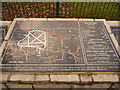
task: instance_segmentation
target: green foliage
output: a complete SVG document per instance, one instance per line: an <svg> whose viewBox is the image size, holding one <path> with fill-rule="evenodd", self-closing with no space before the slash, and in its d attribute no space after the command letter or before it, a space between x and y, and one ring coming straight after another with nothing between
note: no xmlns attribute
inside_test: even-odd
<svg viewBox="0 0 120 90"><path fill-rule="evenodd" d="M120 3L114 2L60 2L59 9L59 17L62 18L73 18L71 17L78 18L98 18L110 20L120 20L118 13L119 8L118 5ZM17 17L18 18L24 17L27 18L44 18L52 18L56 17L56 2L2 2L2 19L5 20L12 20Z"/></svg>

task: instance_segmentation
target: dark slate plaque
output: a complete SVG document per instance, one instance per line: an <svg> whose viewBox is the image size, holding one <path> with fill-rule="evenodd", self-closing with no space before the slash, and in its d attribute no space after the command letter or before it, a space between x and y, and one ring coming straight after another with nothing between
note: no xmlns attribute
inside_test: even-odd
<svg viewBox="0 0 120 90"><path fill-rule="evenodd" d="M112 31L115 37L119 44L120 47L120 27L112 27Z"/></svg>
<svg viewBox="0 0 120 90"><path fill-rule="evenodd" d="M6 27L0 27L0 47L2 43L6 34Z"/></svg>
<svg viewBox="0 0 120 90"><path fill-rule="evenodd" d="M8 44L8 46L2 59L3 71L30 71L37 72L35 71L46 72L95 72L100 71L105 72L116 71L120 70L119 65L120 61L119 56L106 29L103 23L104 22L96 21L80 21L82 22L74 21L24 21L18 21L15 25L11 38Z"/></svg>

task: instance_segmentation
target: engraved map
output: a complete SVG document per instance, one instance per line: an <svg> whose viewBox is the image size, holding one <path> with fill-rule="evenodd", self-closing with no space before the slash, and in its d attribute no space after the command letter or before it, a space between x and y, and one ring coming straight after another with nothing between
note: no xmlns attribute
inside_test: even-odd
<svg viewBox="0 0 120 90"><path fill-rule="evenodd" d="M2 59L3 69L3 71L47 71L49 72L53 71L64 72L68 71L72 72L97 71L118 71L119 69L119 65L120 61L119 56L105 27L103 23L104 22L96 21L19 21L15 24L14 29L9 42L8 46Z"/></svg>

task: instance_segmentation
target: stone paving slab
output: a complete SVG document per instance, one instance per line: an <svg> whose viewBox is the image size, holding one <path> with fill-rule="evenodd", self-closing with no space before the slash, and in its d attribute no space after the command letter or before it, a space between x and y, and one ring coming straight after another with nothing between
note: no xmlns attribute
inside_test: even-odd
<svg viewBox="0 0 120 90"><path fill-rule="evenodd" d="M2 81L5 82L9 81L8 78L9 74L4 74L6 75L2 75Z"/></svg>
<svg viewBox="0 0 120 90"><path fill-rule="evenodd" d="M0 89L8 90L8 88L3 84L0 85L1 86L3 87L0 87Z"/></svg>
<svg viewBox="0 0 120 90"><path fill-rule="evenodd" d="M66 82L79 83L80 82L79 77L78 75L50 75L51 82Z"/></svg>
<svg viewBox="0 0 120 90"><path fill-rule="evenodd" d="M42 82L42 81L44 82L48 81L46 82L50 81L49 75L36 75L35 81Z"/></svg>
<svg viewBox="0 0 120 90"><path fill-rule="evenodd" d="M84 85L78 84L67 84L53 83L46 83L44 84L38 83L36 84L6 84L5 88L9 87L7 88L10 88L7 90L17 90L14 88L22 88L20 89L24 88L22 89L25 90L23 89L27 90L25 89L29 90L27 89L32 90L41 90L42 88L45 89L46 87L47 90L51 88L59 90L59 88L62 88L62 90L64 89L67 90L80 90L80 88L82 88L86 90L87 89L88 90L92 89L90 90L95 90L99 88L101 88L103 90L119 90L120 88L120 83L115 84L105 83L90 84L82 84Z"/></svg>
<svg viewBox="0 0 120 90"><path fill-rule="evenodd" d="M31 83L29 82L34 82L35 80L35 75L12 75L10 79L10 81L16 81L27 82Z"/></svg>
<svg viewBox="0 0 120 90"><path fill-rule="evenodd" d="M51 20L60 21L64 21L62 20L66 21L70 21L68 20L74 21L78 21L80 19L72 18L54 18L56 19L52 18L51 19ZM48 20L50 20L49 18Z"/></svg>
<svg viewBox="0 0 120 90"><path fill-rule="evenodd" d="M94 83L98 82L96 83L100 82L98 83L104 82L108 82L112 83L116 82L120 82L120 78L119 75L115 74L95 74L91 75L87 74L83 75L85 74L73 75L40 75L42 74L37 75L33 74L29 75L28 73L28 75L24 74L20 75L22 74L11 74L13 75L9 74L3 74L2 76L2 80L3 84L5 82L10 82L8 81L13 82L32 82L30 83L39 82L61 82L76 83L81 83L83 84Z"/></svg>
<svg viewBox="0 0 120 90"><path fill-rule="evenodd" d="M70 85L62 84L37 84L33 85L34 89L37 90L39 88L70 88Z"/></svg>
<svg viewBox="0 0 120 90"><path fill-rule="evenodd" d="M108 24L112 27L118 27L119 25L118 26L119 22L117 21L107 21Z"/></svg>
<svg viewBox="0 0 120 90"><path fill-rule="evenodd" d="M11 26L9 25L13 22L11 21L0 21L0 26Z"/></svg>
<svg viewBox="0 0 120 90"><path fill-rule="evenodd" d="M21 81L21 79L22 75L12 75L10 79L10 81Z"/></svg>
<svg viewBox="0 0 120 90"><path fill-rule="evenodd" d="M79 21L94 21L94 19L79 19Z"/></svg>
<svg viewBox="0 0 120 90"><path fill-rule="evenodd" d="M108 83L103 83L105 84L93 84L92 83L91 88L107 88L107 89L112 85Z"/></svg>
<svg viewBox="0 0 120 90"><path fill-rule="evenodd" d="M119 79L118 75L114 74L110 74L112 75L108 74L104 75L106 74L102 75L92 75L93 79L93 82L120 82Z"/></svg>
<svg viewBox="0 0 120 90"><path fill-rule="evenodd" d="M26 84L7 84L8 88L10 88L10 90L16 90L17 88L21 88L25 89L26 87L27 90L30 89L28 90L33 90L32 85Z"/></svg>
<svg viewBox="0 0 120 90"><path fill-rule="evenodd" d="M81 83L91 83L92 81L92 76L90 75L80 75Z"/></svg>
<svg viewBox="0 0 120 90"><path fill-rule="evenodd" d="M117 83L115 84L110 88L119 88L120 90L120 83Z"/></svg>
<svg viewBox="0 0 120 90"><path fill-rule="evenodd" d="M75 87L75 89L78 88L84 88L94 90L90 88L95 88L95 90L98 88L106 88L106 90L112 85L108 83L100 84L102 83L99 84L86 84L80 85L82 84L78 85L73 85L72 87L73 89L71 90L74 90Z"/></svg>
<svg viewBox="0 0 120 90"><path fill-rule="evenodd" d="M18 21L16 20L23 21L28 21L30 19L28 18L14 18L14 20L15 20Z"/></svg>
<svg viewBox="0 0 120 90"><path fill-rule="evenodd" d="M49 19L45 18L28 18L29 21L47 21Z"/></svg>

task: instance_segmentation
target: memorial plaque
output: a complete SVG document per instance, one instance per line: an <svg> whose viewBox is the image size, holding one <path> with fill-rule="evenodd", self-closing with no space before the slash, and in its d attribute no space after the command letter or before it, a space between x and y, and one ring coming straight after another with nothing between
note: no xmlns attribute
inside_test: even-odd
<svg viewBox="0 0 120 90"><path fill-rule="evenodd" d="M17 21L15 25L10 39L4 55L2 59L3 71L16 71L21 72L25 71L42 72L96 72L101 71L103 72L118 71L120 70L119 65L120 61L118 53L114 46L114 45L109 35L103 22L101 21Z"/></svg>
<svg viewBox="0 0 120 90"><path fill-rule="evenodd" d="M113 33L115 37L118 42L118 43L120 47L120 27L112 27L112 33Z"/></svg>
<svg viewBox="0 0 120 90"><path fill-rule="evenodd" d="M0 27L0 47L2 43L6 34L6 27Z"/></svg>

